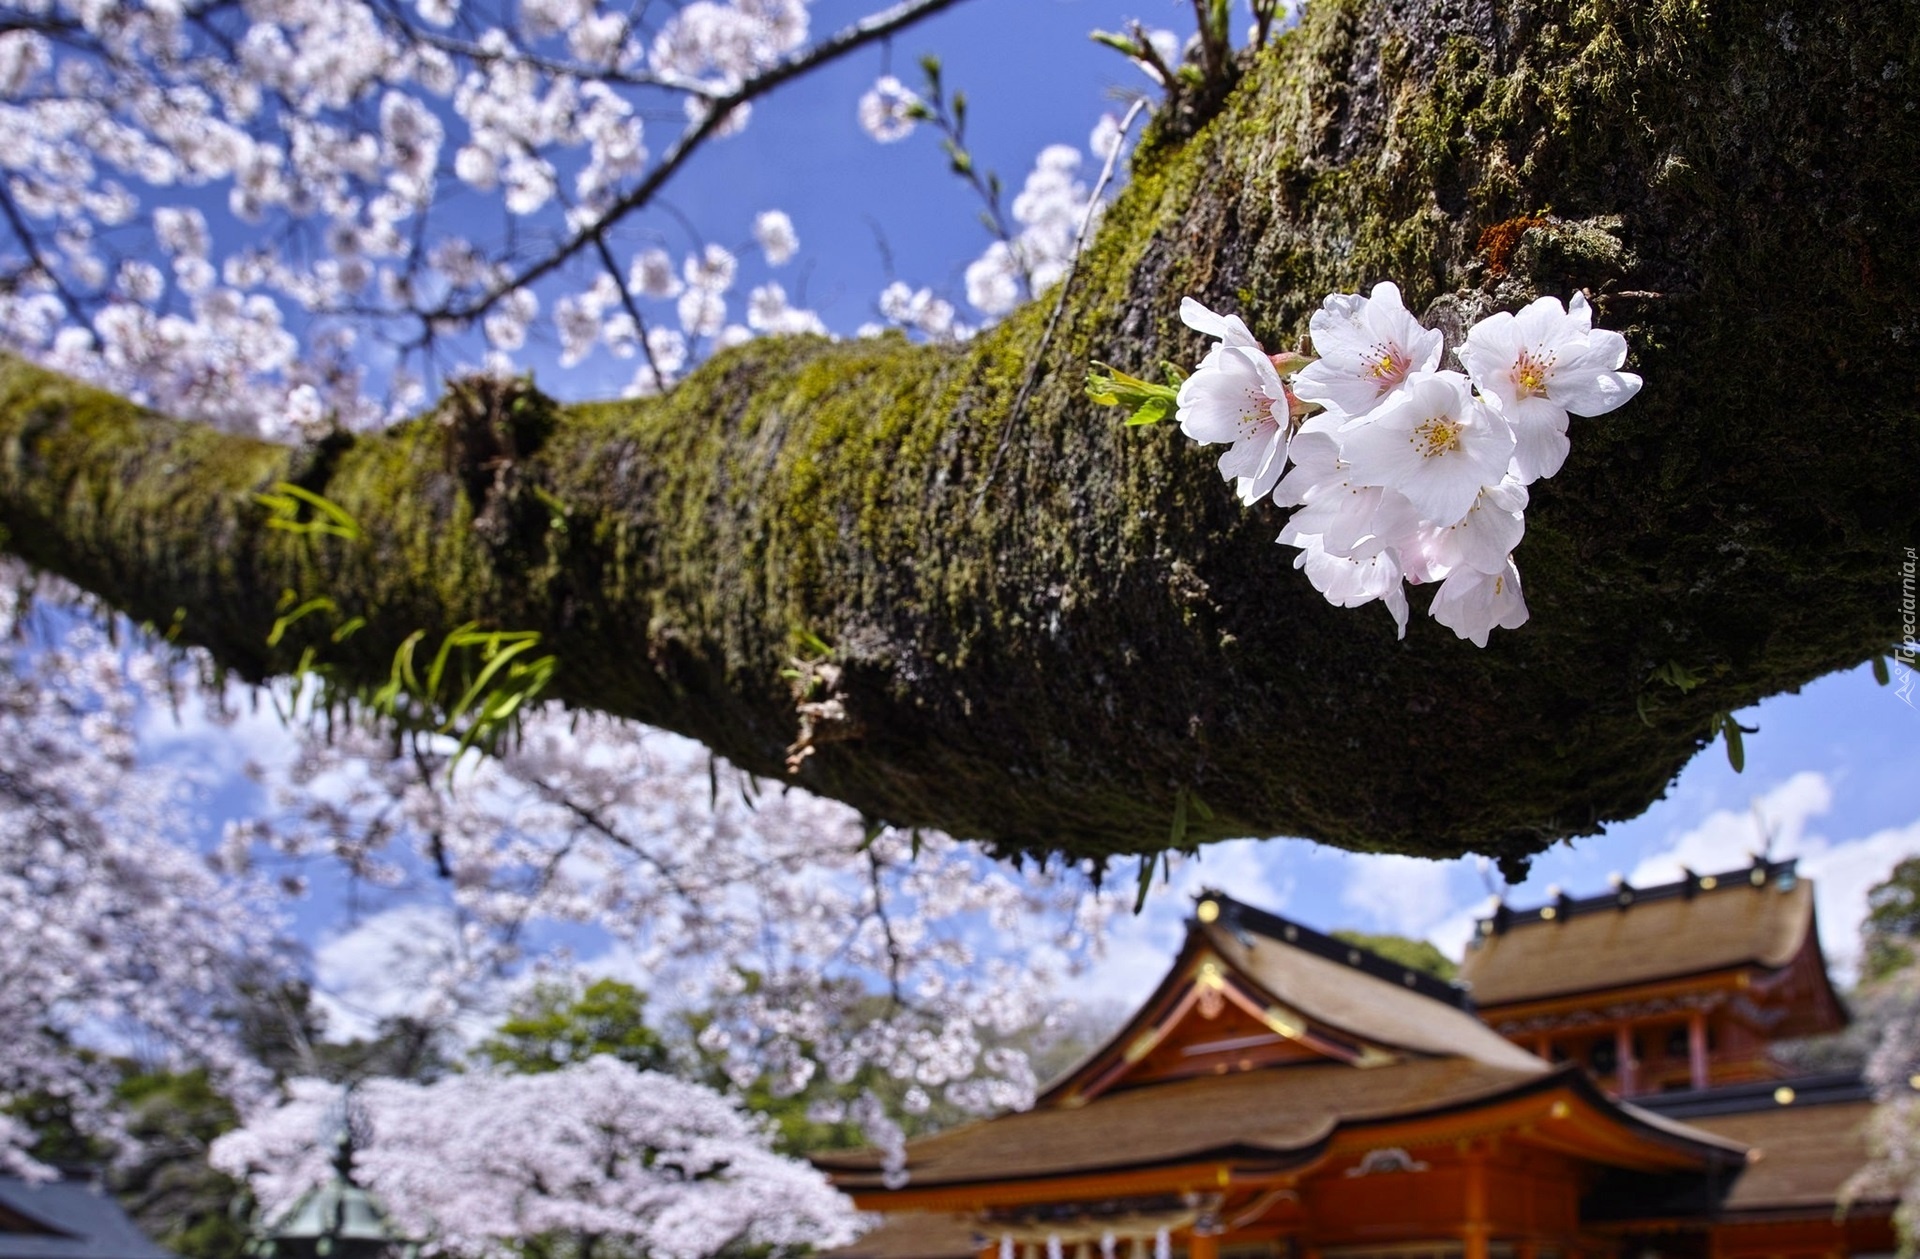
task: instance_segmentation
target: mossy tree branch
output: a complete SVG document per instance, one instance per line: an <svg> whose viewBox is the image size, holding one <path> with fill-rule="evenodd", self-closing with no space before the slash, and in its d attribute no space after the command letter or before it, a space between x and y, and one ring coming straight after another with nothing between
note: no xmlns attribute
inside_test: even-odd
<svg viewBox="0 0 1920 1259"><path fill-rule="evenodd" d="M1643 809L1708 738L1709 718L1884 651L1897 635L1899 555L1920 537L1916 184L1920 184L1920 6L1910 2L1819 6L1582 0L1314 0L1305 26L1251 64L1220 114L1191 137L1151 136L1088 257L1024 414L1009 416L1050 302L959 349L782 339L723 354L665 400L564 407L548 428L492 444L429 418L328 450L291 451L167 420L15 362L0 368L0 516L15 552L161 624L185 608L182 634L249 678L285 671L311 645L346 675L378 683L404 635L473 621L546 635L560 699L688 732L758 773L779 776L801 720L786 664L809 634L833 652L809 672L815 749L795 779L895 823L934 825L1018 851L1110 855L1163 847L1179 801L1199 798L1186 838L1290 832L1359 848L1443 855L1471 849L1513 858ZM1576 424L1571 461L1535 493L1520 559L1534 620L1479 651L1421 618L1399 644L1383 611L1332 609L1291 569L1274 508L1243 511L1177 431L1130 430L1080 397L1090 357L1143 371L1201 348L1175 317L1183 293L1244 313L1269 344L1295 340L1321 295L1385 278L1446 320L1585 287L1606 324L1626 330L1647 389L1621 413ZM358 518L365 540L303 539L269 529L253 495L285 478L327 496ZM302 622L270 651L266 634L282 590L327 594L373 621L342 645ZM1671 662L1707 679L1686 693L1652 678Z"/></svg>

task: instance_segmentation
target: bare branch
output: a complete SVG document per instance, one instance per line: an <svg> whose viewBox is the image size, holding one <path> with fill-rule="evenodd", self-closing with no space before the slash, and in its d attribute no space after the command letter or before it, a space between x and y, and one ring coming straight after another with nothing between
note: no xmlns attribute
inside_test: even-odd
<svg viewBox="0 0 1920 1259"><path fill-rule="evenodd" d="M423 319L469 322L486 313L506 295L551 274L582 251L600 242L607 232L631 214L647 205L707 139L722 127L730 112L813 70L893 34L954 5L961 0L904 0L891 8L857 22L810 49L784 59L726 95L712 100L705 116L682 135L641 182L549 254L500 281L472 301L456 306L446 305L423 314Z"/></svg>
<svg viewBox="0 0 1920 1259"><path fill-rule="evenodd" d="M76 326L85 330L94 348L99 351L102 343L82 301L62 282L52 264L44 258L23 215L12 197L8 182L0 179L0 210L15 233L32 266L54 290Z"/></svg>

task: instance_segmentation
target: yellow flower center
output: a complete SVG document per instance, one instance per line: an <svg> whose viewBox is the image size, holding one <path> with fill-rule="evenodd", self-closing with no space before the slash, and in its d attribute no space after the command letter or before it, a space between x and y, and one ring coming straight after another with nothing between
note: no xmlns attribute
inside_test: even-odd
<svg viewBox="0 0 1920 1259"><path fill-rule="evenodd" d="M1399 347L1386 343L1376 343L1368 352L1365 361L1367 373L1378 382L1379 392L1383 394L1400 384L1404 379L1411 365L1410 357Z"/></svg>
<svg viewBox="0 0 1920 1259"><path fill-rule="evenodd" d="M1456 422L1445 416L1434 416L1415 428L1410 439L1424 458L1432 458L1460 448L1460 429Z"/></svg>
<svg viewBox="0 0 1920 1259"><path fill-rule="evenodd" d="M1552 376L1557 355L1550 354L1537 358L1531 350L1522 350L1517 360L1511 375L1517 398L1545 397L1548 391L1546 387Z"/></svg>

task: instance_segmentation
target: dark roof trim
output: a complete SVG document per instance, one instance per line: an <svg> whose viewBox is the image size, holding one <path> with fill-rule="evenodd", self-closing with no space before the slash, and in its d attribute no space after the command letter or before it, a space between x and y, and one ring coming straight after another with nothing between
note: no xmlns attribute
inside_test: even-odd
<svg viewBox="0 0 1920 1259"><path fill-rule="evenodd" d="M1799 1107L1872 1101L1875 1092L1857 1073L1840 1072L1735 1084L1701 1090L1647 1095L1633 1098L1634 1105L1669 1118L1681 1119L1749 1113L1778 1109L1787 1106ZM1791 1089L1788 1100L1782 1101L1779 1096L1781 1089Z"/></svg>
<svg viewBox="0 0 1920 1259"><path fill-rule="evenodd" d="M1465 988L1389 959L1372 951L1325 934L1303 924L1238 901L1216 890L1204 888L1196 897L1197 907L1213 902L1218 910L1217 923L1231 933L1253 932L1320 957L1348 966L1374 977L1473 1014L1474 1004Z"/></svg>
<svg viewBox="0 0 1920 1259"><path fill-rule="evenodd" d="M1756 889L1775 884L1790 888L1796 879L1797 857L1774 862L1758 856L1752 865L1717 874L1698 874L1690 871L1680 881L1640 888L1621 882L1611 892L1577 899L1562 893L1552 903L1530 909L1514 909L1503 904L1489 916L1476 920L1477 935L1499 935L1518 925L1565 920L1578 915L1603 911L1620 912L1640 903Z"/></svg>
<svg viewBox="0 0 1920 1259"><path fill-rule="evenodd" d="M1384 1127L1467 1112L1566 1087L1587 1104L1642 1137L1694 1156L1708 1167L1744 1167L1744 1148L1732 1149L1704 1131L1696 1138L1650 1123L1604 1093L1577 1064L1570 1063L1485 1095L1368 1118L1340 1119L1314 1141L1286 1150L1240 1143L1184 1153L1149 1163L1125 1163L994 1179L994 1183L1037 1183L1124 1171L1145 1171L1212 1162L1229 1162L1269 1172L1307 1165L1318 1159L1336 1137L1345 1132ZM871 1162L858 1168L847 1165L855 1158L878 1159L871 1151L853 1151L841 1156L815 1156L811 1160L819 1169L848 1178L863 1175L877 1178L878 1168ZM980 1183L977 1177L943 1180L912 1177L902 1191L949 1188ZM842 1178L838 1186L845 1191L870 1192L883 1187L878 1184L853 1184Z"/></svg>
<svg viewBox="0 0 1920 1259"><path fill-rule="evenodd" d="M1061 1180L1076 1180L1094 1176L1174 1169L1195 1165L1230 1164L1237 1169L1251 1169L1263 1173L1281 1172L1310 1164L1320 1158L1341 1125L1337 1125L1308 1145L1286 1150L1238 1143L1200 1149L1149 1162L1128 1162L1014 1176L994 1176L991 1184L1037 1184ZM819 1170L838 1175L835 1186L843 1192L909 1192L954 1188L983 1183L979 1177L947 1179L924 1179L908 1165L909 1180L897 1191L887 1190L879 1182L879 1168L873 1167L842 1171L819 1157L809 1159ZM848 1183L851 1177L864 1174L875 1178L872 1184Z"/></svg>

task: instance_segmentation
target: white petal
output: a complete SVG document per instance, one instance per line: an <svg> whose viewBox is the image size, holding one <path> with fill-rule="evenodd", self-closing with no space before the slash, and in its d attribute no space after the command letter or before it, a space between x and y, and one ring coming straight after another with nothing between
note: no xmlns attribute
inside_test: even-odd
<svg viewBox="0 0 1920 1259"><path fill-rule="evenodd" d="M1557 367L1548 388L1548 397L1571 413L1588 417L1605 414L1628 402L1642 386L1638 375L1617 370L1625 360L1626 341L1617 333L1602 329L1590 334L1587 344Z"/></svg>
<svg viewBox="0 0 1920 1259"><path fill-rule="evenodd" d="M1460 569L1449 575L1436 593L1430 612L1434 619L1484 649L1492 627L1518 628L1529 616L1522 594L1517 569L1509 559L1498 574L1487 574L1471 568Z"/></svg>
<svg viewBox="0 0 1920 1259"><path fill-rule="evenodd" d="M1568 314L1582 330L1590 330L1592 326L1592 309L1583 292L1576 291L1567 304Z"/></svg>
<svg viewBox="0 0 1920 1259"><path fill-rule="evenodd" d="M1466 341L1456 352L1478 390L1499 403L1511 403L1515 396L1511 372L1519 357L1521 346L1517 336L1514 315L1501 311L1479 321L1469 329Z"/></svg>
<svg viewBox="0 0 1920 1259"><path fill-rule="evenodd" d="M1563 465L1570 449L1566 413L1555 408L1556 416L1531 411L1526 415L1513 421L1512 427L1516 440L1512 461L1512 473L1523 484L1555 475Z"/></svg>
<svg viewBox="0 0 1920 1259"><path fill-rule="evenodd" d="M1183 297L1180 309L1181 318L1188 326L1207 335L1220 338L1225 345L1261 348L1239 316L1217 314L1191 297Z"/></svg>

